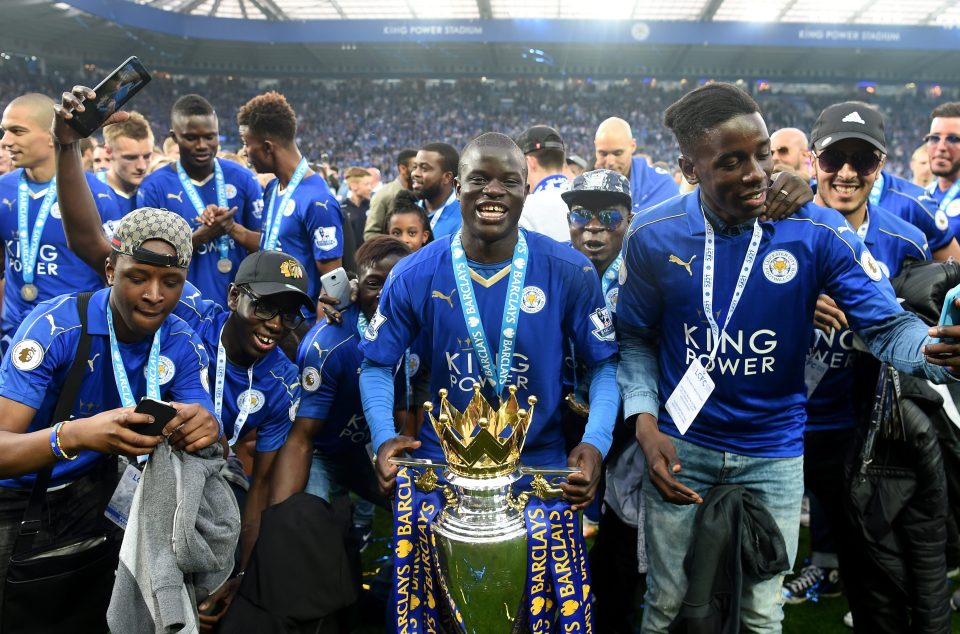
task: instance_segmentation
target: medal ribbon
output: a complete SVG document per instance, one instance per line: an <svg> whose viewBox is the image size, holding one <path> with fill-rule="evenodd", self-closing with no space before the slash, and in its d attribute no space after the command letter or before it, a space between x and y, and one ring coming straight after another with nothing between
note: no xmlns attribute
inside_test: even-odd
<svg viewBox="0 0 960 634"><path fill-rule="evenodd" d="M502 316L500 353L497 360L499 373L495 371L477 300L475 296L469 268L461 241L461 234L459 230L451 241L451 250L453 269L458 291L458 297L467 330L472 342L480 366L487 380L495 387L497 396L501 396L509 380L518 327L521 297L527 267L528 255L527 243L522 230L518 234L518 240L513 254L509 282Z"/></svg>
<svg viewBox="0 0 960 634"><path fill-rule="evenodd" d="M199 193L182 166L179 159L176 163L177 172L180 182L188 198L199 216L203 214L205 207L204 203ZM218 208L226 208L228 204L226 193L225 181L219 160L214 158L214 176ZM229 259L229 238L225 235L217 238L216 243L220 259Z"/></svg>
<svg viewBox="0 0 960 634"><path fill-rule="evenodd" d="M108 327L112 365L116 384L120 398L123 407L134 407L136 403L120 353L115 332L112 312L108 297L106 312L106 318ZM154 335L147 362L146 375L146 397L156 400L161 400L159 384L160 331L158 330Z"/></svg>
<svg viewBox="0 0 960 634"><path fill-rule="evenodd" d="M762 229L759 221L755 221L751 240L742 265L740 275L737 281L724 323L722 331L718 326L713 313L713 298L715 259L715 231L704 213L705 232L704 261L703 265L702 306L713 336L713 344L710 356L710 362L714 360L720 347L720 337L726 330L739 303L758 253L762 237Z"/></svg>
<svg viewBox="0 0 960 634"><path fill-rule="evenodd" d="M875 206L879 206L884 183L884 176L882 172L880 172L872 187L869 197L869 204Z"/></svg>
<svg viewBox="0 0 960 634"><path fill-rule="evenodd" d="M527 550L528 554L526 588L525 594L528 602L529 625L531 634L551 634L553 622L553 597L550 567L550 525L547 509L543 501L532 495L523 511L527 534Z"/></svg>
<svg viewBox="0 0 960 634"><path fill-rule="evenodd" d="M21 171L18 188L18 235L22 268L22 277L25 284L32 284L35 278L35 270L42 233L51 211L52 206L57 198L55 177L49 181L46 192L34 224L32 235L28 230L29 196L30 192L25 171Z"/></svg>
<svg viewBox="0 0 960 634"><path fill-rule="evenodd" d="M447 208L456 198L456 189L450 195L442 207L435 212L429 219L430 227L432 232L444 212ZM422 205L426 211L425 205Z"/></svg>
<svg viewBox="0 0 960 634"><path fill-rule="evenodd" d="M540 181L540 182L536 187L533 192L534 193L545 190L549 188L561 188L569 182L567 178L561 174L556 174L547 177Z"/></svg>
<svg viewBox="0 0 960 634"><path fill-rule="evenodd" d="M960 180L957 180L947 191L944 195L939 204L939 209L945 213L947 208L960 194ZM928 192L932 195L937 192L938 184L938 180L935 179L928 188Z"/></svg>
<svg viewBox="0 0 960 634"><path fill-rule="evenodd" d="M623 261L622 251L613 262L608 267L601 278L602 290L605 302L607 301L607 294L614 281L618 279L619 274ZM607 307L613 314L614 308L607 303Z"/></svg>
<svg viewBox="0 0 960 634"><path fill-rule="evenodd" d="M305 158L301 158L295 171L285 190L278 209L276 207L277 190L279 189L279 182L271 194L266 221L263 226L263 231L261 239L261 250L275 250L279 239L279 232L285 210L295 191L305 175L309 167Z"/></svg>
<svg viewBox="0 0 960 634"><path fill-rule="evenodd" d="M225 349L222 342L223 328L222 326L218 340L217 363L215 375L214 406L217 418L223 422L222 411L227 361ZM249 393L252 389L254 364L247 369L248 379L248 386L247 391L243 393L247 395L243 402L238 404L239 411L234 424L234 431L229 441L231 447L236 443L243 427L249 415L250 404Z"/></svg>
<svg viewBox="0 0 960 634"><path fill-rule="evenodd" d="M587 634L592 634L593 630L592 615L592 601L590 576L585 544L582 533L581 515L573 511L567 504L564 510L564 517L568 543L572 546L572 555L575 567L579 573L585 629L583 631Z"/></svg>

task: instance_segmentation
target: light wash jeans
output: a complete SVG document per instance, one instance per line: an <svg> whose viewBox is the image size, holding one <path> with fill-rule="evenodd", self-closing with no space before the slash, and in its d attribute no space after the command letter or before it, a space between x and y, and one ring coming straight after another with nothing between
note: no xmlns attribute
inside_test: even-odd
<svg viewBox="0 0 960 634"><path fill-rule="evenodd" d="M798 542L801 503L804 487L802 457L778 459L748 457L706 448L683 440L672 438L683 470L675 477L705 498L713 485L728 484L742 486L772 514L783 536L792 570ZM693 534L697 505L677 505L664 501L651 483L647 472L644 483L646 544L649 563L642 628L643 634L664 633L680 609L688 585L683 565ZM763 582L750 584L745 579L741 601L741 632L768 633L781 633L783 615L781 590L783 574Z"/></svg>

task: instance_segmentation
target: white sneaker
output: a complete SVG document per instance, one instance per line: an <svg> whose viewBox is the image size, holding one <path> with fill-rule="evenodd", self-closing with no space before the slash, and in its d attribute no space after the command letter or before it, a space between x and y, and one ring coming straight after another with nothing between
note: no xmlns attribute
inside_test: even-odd
<svg viewBox="0 0 960 634"><path fill-rule="evenodd" d="M854 625L853 617L852 616L852 612L848 611L843 617L843 624L847 627L853 629Z"/></svg>

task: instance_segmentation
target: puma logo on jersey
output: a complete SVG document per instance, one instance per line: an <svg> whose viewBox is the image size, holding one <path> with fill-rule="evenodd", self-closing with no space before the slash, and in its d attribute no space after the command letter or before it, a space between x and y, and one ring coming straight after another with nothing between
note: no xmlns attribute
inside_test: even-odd
<svg viewBox="0 0 960 634"><path fill-rule="evenodd" d="M104 198L109 199L111 198L109 194L101 192L98 192L97 194L97 198Z"/></svg>
<svg viewBox="0 0 960 634"><path fill-rule="evenodd" d="M190 301L192 303L194 303L197 298L201 297L202 293L198 291L190 295L185 298Z"/></svg>
<svg viewBox="0 0 960 634"><path fill-rule="evenodd" d="M697 256L695 255L691 257L689 261L686 262L682 260L677 256L671 254L668 259L668 262L676 264L683 267L688 273L692 277L691 265L693 261Z"/></svg>
<svg viewBox="0 0 960 634"><path fill-rule="evenodd" d="M173 199L177 200L182 204L183 202L182 197L183 193L182 191L178 194L168 193L167 196L168 199Z"/></svg>
<svg viewBox="0 0 960 634"><path fill-rule="evenodd" d="M448 303L451 308L453 308L452 300L452 296L456 291L456 289L452 289L448 295L445 295L439 291L433 289L431 297L434 298L442 299Z"/></svg>
<svg viewBox="0 0 960 634"><path fill-rule="evenodd" d="M325 210L327 210L328 206L328 202L315 201L315 205L321 207Z"/></svg>
<svg viewBox="0 0 960 634"><path fill-rule="evenodd" d="M9 210L12 210L13 204L13 202L6 198L2 198L2 203L7 205Z"/></svg>
<svg viewBox="0 0 960 634"><path fill-rule="evenodd" d="M51 327L50 336L54 335L57 330L65 330L65 328L57 326L54 319L53 315L47 313L46 318L49 322Z"/></svg>
<svg viewBox="0 0 960 634"><path fill-rule="evenodd" d="M94 371L94 363L96 359L100 356L101 356L99 352L92 357L92 358L87 360L87 363L90 369L91 373L95 372Z"/></svg>
<svg viewBox="0 0 960 634"><path fill-rule="evenodd" d="M316 349L318 353L318 357L321 358L325 352L326 352L330 351L326 349L322 349L317 342L315 342L311 345Z"/></svg>

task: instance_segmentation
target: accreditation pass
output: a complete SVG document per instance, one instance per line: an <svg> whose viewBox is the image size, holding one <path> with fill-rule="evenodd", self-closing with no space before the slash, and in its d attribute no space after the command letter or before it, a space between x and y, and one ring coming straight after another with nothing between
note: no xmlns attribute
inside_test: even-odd
<svg viewBox="0 0 960 634"><path fill-rule="evenodd" d="M681 435L685 434L716 387L714 382L698 359L694 359L665 404L666 409Z"/></svg>

